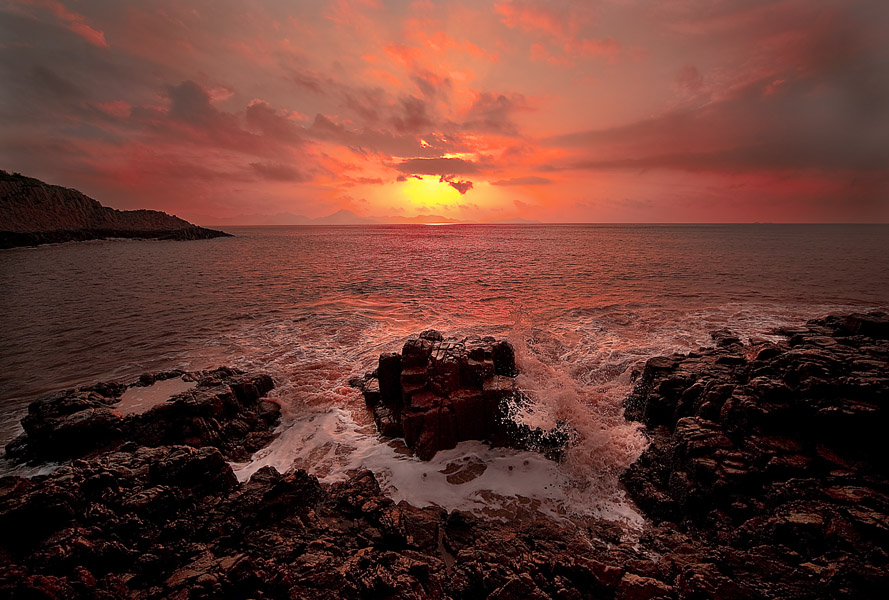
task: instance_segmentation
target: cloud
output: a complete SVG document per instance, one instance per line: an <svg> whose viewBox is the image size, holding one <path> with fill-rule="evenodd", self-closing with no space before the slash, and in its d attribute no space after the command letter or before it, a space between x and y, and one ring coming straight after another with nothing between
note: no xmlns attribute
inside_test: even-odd
<svg viewBox="0 0 889 600"><path fill-rule="evenodd" d="M171 104L168 114L172 118L191 124L200 124L204 125L212 123L220 117L220 112L211 105L209 93L196 83L189 80L175 86L168 87L168 94Z"/></svg>
<svg viewBox="0 0 889 600"><path fill-rule="evenodd" d="M268 137L294 144L300 144L305 141L300 127L287 117L280 114L266 101L256 99L249 103L245 112L245 120L248 127Z"/></svg>
<svg viewBox="0 0 889 600"><path fill-rule="evenodd" d="M750 82L722 94L721 99L675 108L660 115L623 126L577 133L547 140L548 145L579 149L586 157L573 163L574 168L601 169L641 169L662 168L695 171L722 171L815 169L832 170L884 170L889 163L889 81L876 75L879 65L862 62L854 70L829 68L803 74L783 73L781 78L771 75ZM694 73L686 74L694 82Z"/></svg>
<svg viewBox="0 0 889 600"><path fill-rule="evenodd" d="M429 99L447 99L453 88L452 81L450 77L438 75L428 70L423 70L412 75L411 79L417 86L423 96Z"/></svg>
<svg viewBox="0 0 889 600"><path fill-rule="evenodd" d="M281 182L303 182L308 180L307 177L291 166L278 163L263 163L255 162L249 165L260 177L267 180Z"/></svg>
<svg viewBox="0 0 889 600"><path fill-rule="evenodd" d="M522 0L511 0L513 1L496 3L494 9L506 26L553 39L563 42L574 38L581 27L590 23L593 16L590 8L582 3L572 3L568 6L563 5L557 8L554 3Z"/></svg>
<svg viewBox="0 0 889 600"><path fill-rule="evenodd" d="M688 93L695 94L703 87L704 79L698 69L693 65L684 65L677 73L675 79L676 85L680 90Z"/></svg>
<svg viewBox="0 0 889 600"><path fill-rule="evenodd" d="M474 174L479 173L479 167L476 163L459 158L412 158L395 165L395 169L407 175L436 175L441 176Z"/></svg>
<svg viewBox="0 0 889 600"><path fill-rule="evenodd" d="M96 29L86 23L86 17L70 10L60 2L53 0L19 0L22 5L30 5L47 9L72 32L94 46L101 48L109 48L103 31Z"/></svg>
<svg viewBox="0 0 889 600"><path fill-rule="evenodd" d="M427 106L426 102L413 96L402 97L401 102L402 113L392 118L392 123L398 132L403 132L416 133L427 130L433 126L433 121L431 117L427 112Z"/></svg>
<svg viewBox="0 0 889 600"><path fill-rule="evenodd" d="M518 127L512 120L512 116L517 112L531 109L524 95L515 93L509 95L484 92L478 94L465 116L465 120L463 124L464 129L476 131L482 131L512 136L518 135Z"/></svg>
<svg viewBox="0 0 889 600"><path fill-rule="evenodd" d="M469 190L473 188L473 182L466 180L458 180L451 176L441 176L439 180L440 183L446 183L458 191L461 195L465 195Z"/></svg>
<svg viewBox="0 0 889 600"><path fill-rule="evenodd" d="M525 177L519 177L508 179L499 180L491 182L491 185L502 186L530 186L549 185L553 183L553 180L545 177L533 176L527 176Z"/></svg>
<svg viewBox="0 0 889 600"><path fill-rule="evenodd" d="M787 198L797 220L805 220L819 198L839 197L850 214L886 213L885 190L873 192L889 180L889 48L884 41L889 2L833 0L669 0L661 3L495 0L495 6L425 0L374 9L275 1L259 3L246 13L235 3L118 2L14 0L0 7L0 161L10 168L71 185L83 184L103 200L157 207L207 205L207 214L251 214L259 210L245 204L268 203L270 213L299 209L312 216L338 207L344 188L361 186L370 207L391 201L384 183L428 176L474 196L482 210L540 210L570 220L580 197L651 198L655 219L681 209L685 196L712 199L712 216L767 204L762 198ZM729 200L713 191L743 181ZM629 60L643 42L648 48L647 59ZM512 206L515 197L534 198L531 207ZM629 209L615 204L609 218Z"/></svg>

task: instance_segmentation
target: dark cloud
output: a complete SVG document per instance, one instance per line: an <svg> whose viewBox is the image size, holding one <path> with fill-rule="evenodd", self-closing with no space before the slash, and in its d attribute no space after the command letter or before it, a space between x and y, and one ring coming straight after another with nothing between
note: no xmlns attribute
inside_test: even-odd
<svg viewBox="0 0 889 600"><path fill-rule="evenodd" d="M355 113L364 122L370 124L375 124L381 119L381 111L385 109L388 99L386 93L377 87L376 89L368 89L346 90L343 91L344 106Z"/></svg>
<svg viewBox="0 0 889 600"><path fill-rule="evenodd" d="M417 133L428 130L433 127L434 123L427 111L427 105L424 100L411 96L401 98L402 113L392 118L392 123L396 130L400 132Z"/></svg>
<svg viewBox="0 0 889 600"><path fill-rule="evenodd" d="M520 177L503 180L493 181L490 185L505 186L529 186L548 185L553 183L553 180L544 177L534 176L528 176L524 177Z"/></svg>
<svg viewBox="0 0 889 600"><path fill-rule="evenodd" d="M424 96L430 99L447 99L452 90L452 80L448 77L443 77L429 71L423 70L411 76L411 78Z"/></svg>
<svg viewBox="0 0 889 600"><path fill-rule="evenodd" d="M245 120L248 127L261 133L265 136L293 144L299 144L304 142L301 130L294 122L284 116L280 115L266 101L256 100L249 104L245 112Z"/></svg>
<svg viewBox="0 0 889 600"><path fill-rule="evenodd" d="M550 145L578 148L586 157L571 163L570 167L596 169L673 169L722 172L810 170L844 172L889 170L889 79L886 75L889 53L882 31L873 24L889 17L889 3L874 2L862 3L823 2L810 5L796 2L769 3L732 1L717 3L693 0L672 5L675 13L668 15L675 29L710 43L744 49L744 65L737 73L720 72L719 77L734 76L735 82L715 87L692 65L683 66L676 75L676 87L696 99L657 116L623 126L558 137L547 141Z"/></svg>
<svg viewBox="0 0 889 600"><path fill-rule="evenodd" d="M458 158L412 158L395 165L394 168L403 173L410 175L436 175L441 176L474 174L479 173L479 167L477 163Z"/></svg>
<svg viewBox="0 0 889 600"><path fill-rule="evenodd" d="M553 145L585 148L590 159L575 164L580 168L659 168L730 171L781 169L885 169L889 162L889 93L878 85L860 84L870 87L870 95L861 104L847 85L821 78L787 79L778 84L770 77L746 85L725 99L691 108L683 108L625 126L570 135L548 140ZM879 108L870 104L873 97L886 102Z"/></svg>
<svg viewBox="0 0 889 600"><path fill-rule="evenodd" d="M220 117L220 113L211 105L209 93L194 82L189 80L168 88L168 94L171 104L168 114L172 118L191 124L211 124Z"/></svg>
<svg viewBox="0 0 889 600"><path fill-rule="evenodd" d="M511 119L517 111L530 109L524 96L520 94L505 95L485 92L479 95L467 113L463 125L464 129L513 136L518 134L518 127Z"/></svg>
<svg viewBox="0 0 889 600"><path fill-rule="evenodd" d="M315 117L311 129L313 133L323 138L341 139L345 137L347 132L344 126L336 123L324 115L319 113Z"/></svg>
<svg viewBox="0 0 889 600"><path fill-rule="evenodd" d="M441 176L439 180L440 183L446 183L458 191L461 195L465 195L469 190L473 188L473 182L466 180L460 180L450 176Z"/></svg>

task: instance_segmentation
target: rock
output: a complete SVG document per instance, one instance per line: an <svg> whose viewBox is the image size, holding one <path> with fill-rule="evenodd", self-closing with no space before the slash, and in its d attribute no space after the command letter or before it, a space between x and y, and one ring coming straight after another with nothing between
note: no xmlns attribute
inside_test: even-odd
<svg viewBox="0 0 889 600"><path fill-rule="evenodd" d="M674 596L672 587L656 579L652 578L639 576L631 573L625 573L619 583L615 600L651 600L663 598L671 598Z"/></svg>
<svg viewBox="0 0 889 600"><path fill-rule="evenodd" d="M321 483L306 471L261 468L246 482L238 483L222 451L214 446L165 445L162 427L150 431L159 445L150 447L133 440L98 448L44 476L0 478L0 597L183 598L612 598L617 599L880 598L889 585L889 498L882 436L887 385L884 373L889 341L859 335L836 334L836 345L817 339L834 333L825 323L794 332L795 344L777 342L774 352L743 365L718 364L719 356L752 356L762 349L733 343L653 362L630 397L645 415L648 401L675 408L645 430L652 443L621 477L647 522L629 535L619 524L589 516L554 521L525 504L517 518L494 518L392 501L369 470L352 471L336 484ZM495 374L478 387L462 387L442 397L425 384L409 393L406 406L376 403L374 416L388 410L394 428L406 417L418 453L429 454L468 435L502 436L501 425L470 417L507 401L522 402L513 378ZM195 436L194 421L224 418L229 410L248 405L263 423L278 413L258 396L269 382L224 369L200 375L200 392L188 397L187 429ZM28 415L27 437L49 435L54 420L113 406L124 386L108 386L46 396ZM452 485L464 485L486 469L479 461L449 466L443 471ZM494 340L472 339L462 346L471 361L488 362ZM238 427L209 429L218 436L235 435L247 421L241 413ZM817 370L832 387L807 384ZM429 431L437 431L436 443L420 441ZM553 433L525 431L529 440Z"/></svg>
<svg viewBox="0 0 889 600"><path fill-rule="evenodd" d="M32 178L0 170L0 248L6 248L73 241L113 238L192 240L232 236L224 232L196 226L180 218L155 210L134 210L122 211L105 207L76 190L48 184Z"/></svg>
<svg viewBox="0 0 889 600"><path fill-rule="evenodd" d="M143 375L135 382L128 385L103 383L41 397L30 405L28 414L22 422L25 433L7 446L6 457L14 461L45 459L70 459L117 447L128 440L149 446L184 443L197 447L214 446L233 458L244 458L244 443L251 434L269 434L280 418L280 407L277 403L262 399L275 385L267 374L251 375L225 367L211 371L185 373L178 371ZM132 386L147 385L172 377L187 377L197 382L197 386L143 412L124 416L114 408L124 391ZM254 446L257 439L255 435L251 440ZM266 444L271 437L262 438Z"/></svg>
<svg viewBox="0 0 889 600"><path fill-rule="evenodd" d="M719 549L718 570L700 563L682 568L676 583L681 597L723 598L772 597L855 597L852 588L865 597L876 579L889 574L889 558L877 549L887 540L889 499L884 497L887 463L880 433L889 425L889 380L884 376L889 345L883 338L884 314L833 316L812 321L804 328L785 329L789 341L743 346L728 331L714 332L717 347L694 353L650 359L625 405L627 417L644 421L652 444L621 477L634 501L655 521L676 523L680 530ZM866 565L871 574L860 579L829 578L817 560L826 554L851 564ZM781 551L765 560L751 557L751 553L771 546ZM732 565L745 565L743 579L731 575ZM814 567L801 571L799 565L807 561ZM822 569L813 580L813 569Z"/></svg>
<svg viewBox="0 0 889 600"><path fill-rule="evenodd" d="M509 342L501 341L494 344L492 348L492 360L496 375L510 377L515 377L518 372L516 365L514 348Z"/></svg>
<svg viewBox="0 0 889 600"><path fill-rule="evenodd" d="M720 330L711 331L710 336L719 348L741 345L741 339L728 329L718 329Z"/></svg>
<svg viewBox="0 0 889 600"><path fill-rule="evenodd" d="M448 341L439 331L427 330L404 344L401 354L391 353L380 356L375 378L362 383L366 404L372 409L376 425L381 434L388 437L404 436L406 445L421 459L430 460L438 450L453 448L459 441L484 440L525 449L535 449L557 458L570 435L565 429L549 432L511 423L509 403L516 401L515 377L518 373L515 364L515 353L509 342L486 338L472 337L459 341ZM374 381L378 381L380 393L376 396Z"/></svg>
<svg viewBox="0 0 889 600"><path fill-rule="evenodd" d="M388 353L380 356L377 372L377 378L379 383L380 399L385 405L395 405L400 406L402 394L401 393L401 383L400 379L402 370L402 360L400 355L396 353Z"/></svg>

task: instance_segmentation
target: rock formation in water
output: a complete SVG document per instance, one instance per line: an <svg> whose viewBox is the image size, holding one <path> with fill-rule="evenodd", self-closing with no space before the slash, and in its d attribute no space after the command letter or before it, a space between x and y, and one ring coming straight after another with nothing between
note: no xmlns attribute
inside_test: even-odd
<svg viewBox="0 0 889 600"><path fill-rule="evenodd" d="M552 457L557 457L570 436L564 427L548 431L517 423L510 417L524 400L514 381L517 373L514 348L506 341L498 341L491 337L472 337L459 340L446 340L437 330L427 330L404 344L401 354L391 353L380 355L377 370L356 384L361 388L367 405L372 409L376 425L383 436L404 438L406 444L421 460L429 460L440 450L453 449L459 441L482 440L518 448L541 451Z"/></svg>
<svg viewBox="0 0 889 600"><path fill-rule="evenodd" d="M97 239L118 238L193 240L229 236L230 234L197 226L177 217L156 210L140 210L122 211L106 207L76 190L48 184L32 178L0 171L0 248Z"/></svg>
<svg viewBox="0 0 889 600"><path fill-rule="evenodd" d="M262 398L275 386L268 374L245 374L237 370L223 367L215 370L195 372L172 371L143 375L133 383L108 382L43 396L28 406L28 414L20 421L25 432L6 446L6 458L18 462L29 460L65 460L108 451L129 442L151 447L180 444L196 447L215 447L231 460L243 460L270 441L273 428L280 418L280 405ZM180 378L197 383L195 388L181 393L141 413L124 415L115 408L127 388L150 386L157 381Z"/></svg>
<svg viewBox="0 0 889 600"><path fill-rule="evenodd" d="M617 600L883 598L889 586L889 482L880 434L886 429L889 394L889 317L872 314L825 318L787 331L788 341L743 343L728 331L715 332L716 348L648 360L627 403L627 416L643 421L653 444L622 478L648 519L643 531L633 537L615 523L588 517L556 522L527 509L508 521L395 503L383 494L372 473L362 470L330 486L297 469L282 474L267 466L239 485L222 453L213 444L144 446L133 441L74 461L47 476L0 478L0 596L12 598L375 598L612 599Z"/></svg>

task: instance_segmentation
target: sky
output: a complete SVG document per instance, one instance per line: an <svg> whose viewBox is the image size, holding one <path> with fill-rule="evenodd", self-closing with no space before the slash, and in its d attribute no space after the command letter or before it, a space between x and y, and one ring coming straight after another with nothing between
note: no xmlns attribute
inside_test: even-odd
<svg viewBox="0 0 889 600"><path fill-rule="evenodd" d="M112 208L157 208L197 222L285 224L346 211L375 221L710 222L889 222L889 3L884 0L609 0L571 1L197 0L0 0L0 167L80 190Z"/></svg>

